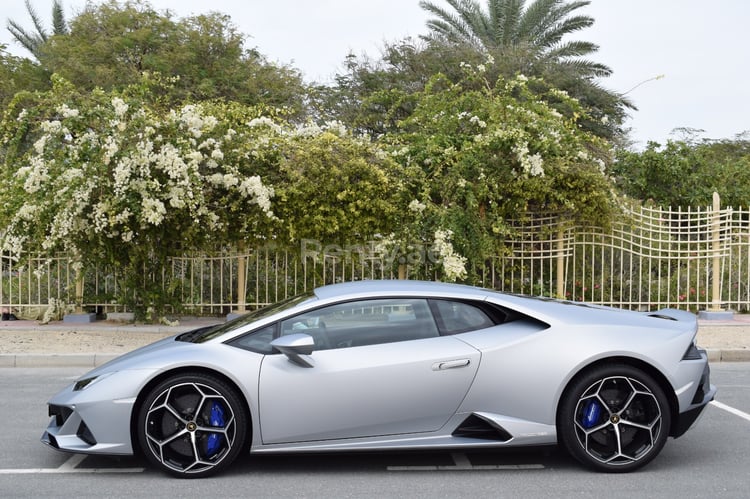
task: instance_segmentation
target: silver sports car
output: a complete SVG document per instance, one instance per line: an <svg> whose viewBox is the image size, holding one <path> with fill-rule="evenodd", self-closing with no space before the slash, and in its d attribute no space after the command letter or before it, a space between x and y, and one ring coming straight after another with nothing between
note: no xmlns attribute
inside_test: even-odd
<svg viewBox="0 0 750 499"><path fill-rule="evenodd" d="M600 471L623 472L637 469L655 458L669 437L680 437L695 421L717 390L710 384L706 352L696 346L696 316L683 311L634 312L547 299L516 296L468 286L406 281L369 281L325 286L226 323L181 334L133 351L86 374L49 400L50 423L41 440L56 449L79 453L122 455L141 453L158 468L180 477L205 477L229 466L240 453L293 453L297 452L560 445L583 464Z"/></svg>

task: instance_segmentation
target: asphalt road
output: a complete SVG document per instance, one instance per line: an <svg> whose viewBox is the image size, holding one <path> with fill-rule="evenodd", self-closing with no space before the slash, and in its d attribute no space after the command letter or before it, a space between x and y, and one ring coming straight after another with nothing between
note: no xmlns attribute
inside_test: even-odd
<svg viewBox="0 0 750 499"><path fill-rule="evenodd" d="M557 449L534 449L523 451L460 453L453 452L244 457L224 474L214 478L199 480L174 479L148 468L142 460L74 456L55 452L38 442L47 420L45 403L48 397L83 372L83 368L0 368L0 420L4 423L0 436L0 498L25 497L183 497L191 499L205 497L368 497L451 498L466 497L623 498L660 497L699 498L712 497L747 498L750 494L750 363L723 363L713 365L713 381L719 388L717 403L708 407L698 425L681 438L669 441L659 457L640 472L622 475L607 475L586 471Z"/></svg>

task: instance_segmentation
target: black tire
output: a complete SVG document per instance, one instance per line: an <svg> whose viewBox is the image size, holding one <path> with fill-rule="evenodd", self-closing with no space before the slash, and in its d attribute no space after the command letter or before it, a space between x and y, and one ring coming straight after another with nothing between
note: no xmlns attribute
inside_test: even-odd
<svg viewBox="0 0 750 499"><path fill-rule="evenodd" d="M151 464L174 476L188 478L200 478L212 475L229 466L246 446L248 436L249 418L244 405L234 389L218 378L207 374L196 373L176 375L166 379L153 388L146 397L139 412L137 422L137 434L141 449Z"/></svg>
<svg viewBox="0 0 750 499"><path fill-rule="evenodd" d="M642 467L658 455L666 442L670 431L671 415L669 404L664 391L649 375L634 367L622 364L615 364L608 366L600 366L585 372L573 381L564 394L559 407L557 424L559 441L570 454L587 467L604 472L630 472Z"/></svg>

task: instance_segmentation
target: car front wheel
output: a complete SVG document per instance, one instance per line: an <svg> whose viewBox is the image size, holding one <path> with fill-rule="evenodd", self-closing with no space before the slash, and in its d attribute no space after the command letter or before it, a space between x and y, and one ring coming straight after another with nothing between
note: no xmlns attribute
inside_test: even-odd
<svg viewBox="0 0 750 499"><path fill-rule="evenodd" d="M139 412L137 431L140 445L148 460L157 467L175 476L193 478L209 476L230 465L245 446L248 423L246 411L234 389L216 377L201 373L177 375L166 379L149 392Z"/></svg>
<svg viewBox="0 0 750 499"><path fill-rule="evenodd" d="M651 461L661 451L668 437L671 420L669 404L663 390L651 377L641 370L629 365L598 366L574 380L563 396L558 415L559 438L565 449L582 464L599 471L612 472L628 472L639 468Z"/></svg>

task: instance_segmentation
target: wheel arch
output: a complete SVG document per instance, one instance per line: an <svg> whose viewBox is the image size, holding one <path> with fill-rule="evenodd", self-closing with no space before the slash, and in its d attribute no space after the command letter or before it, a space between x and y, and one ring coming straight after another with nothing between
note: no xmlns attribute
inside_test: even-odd
<svg viewBox="0 0 750 499"><path fill-rule="evenodd" d="M248 419L248 437L243 452L249 449L253 436L253 423L252 414L246 397L236 382L226 375L217 370L199 366L183 366L162 372L150 380L142 387L133 406L130 419L130 436L134 454L142 454L143 450L140 447L137 431L138 416L145 400L154 387L166 379L173 376L187 374L203 374L212 376L227 384L239 397L242 403Z"/></svg>
<svg viewBox="0 0 750 499"><path fill-rule="evenodd" d="M679 404L673 387L663 373L652 365L642 360L631 357L623 356L614 356L597 360L583 367L573 376L569 380L561 392L555 410L555 418L556 424L559 428L560 409L565 398L565 395L576 381L590 371L599 367L615 364L623 364L641 370L652 378L657 382L668 400L671 418L671 421L677 421Z"/></svg>

